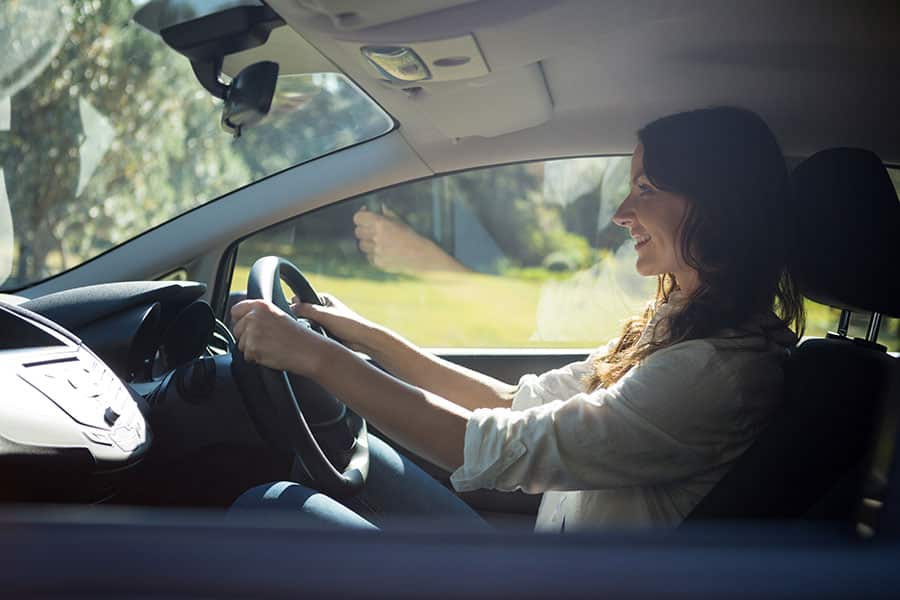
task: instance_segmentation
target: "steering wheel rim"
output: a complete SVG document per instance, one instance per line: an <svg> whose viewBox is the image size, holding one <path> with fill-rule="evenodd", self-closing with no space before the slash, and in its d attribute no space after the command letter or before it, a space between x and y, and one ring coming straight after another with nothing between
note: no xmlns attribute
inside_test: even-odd
<svg viewBox="0 0 900 600"><path fill-rule="evenodd" d="M279 449L291 452L305 471L314 487L334 497L349 497L362 489L368 474L369 454L365 420L351 411L332 395L312 380L247 362L235 344L232 349L232 371L244 398L249 413L261 435ZM281 289L281 280L285 282L302 302L322 304L321 300L300 270L288 260L275 256L267 256L256 261L250 271L247 287L247 299L260 299L269 301L302 324L323 335L327 335L321 327L305 319L295 317ZM337 437L345 434L344 425L352 439L352 445L345 449L323 449L312 430L336 432ZM307 397L304 402L315 402L325 408L318 410L321 421L310 426L295 392L295 387L302 387ZM346 461L346 467L335 466Z"/></svg>

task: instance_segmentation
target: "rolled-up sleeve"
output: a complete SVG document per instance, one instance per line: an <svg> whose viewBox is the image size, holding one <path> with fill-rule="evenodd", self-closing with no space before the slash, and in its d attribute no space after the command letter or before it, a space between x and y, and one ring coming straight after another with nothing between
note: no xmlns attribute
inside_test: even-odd
<svg viewBox="0 0 900 600"><path fill-rule="evenodd" d="M584 359L544 373L540 375L528 374L520 378L511 406L512 410L524 410L535 407L552 400L569 398L584 390L586 378L590 375L594 360L599 356L604 356L618 343L618 339L614 339L605 346L597 350Z"/></svg>
<svg viewBox="0 0 900 600"><path fill-rule="evenodd" d="M451 482L459 492L481 488L540 493L550 490L586 490L672 482L716 465L720 442L728 421L728 397L735 391L724 371L712 359L716 349L700 340L685 342L655 353L610 388L549 401L524 409L480 409L473 412L465 433L464 464L451 475Z"/></svg>

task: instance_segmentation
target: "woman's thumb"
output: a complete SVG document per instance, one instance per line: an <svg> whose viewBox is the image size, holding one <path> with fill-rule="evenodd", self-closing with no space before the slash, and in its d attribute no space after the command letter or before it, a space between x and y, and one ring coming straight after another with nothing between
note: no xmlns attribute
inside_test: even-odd
<svg viewBox="0 0 900 600"><path fill-rule="evenodd" d="M291 305L291 309L296 316L313 319L320 314L320 307L317 305L298 301L295 298Z"/></svg>
<svg viewBox="0 0 900 600"><path fill-rule="evenodd" d="M383 203L382 202L381 208L382 206L382 215L399 220L400 220L400 216L396 213Z"/></svg>

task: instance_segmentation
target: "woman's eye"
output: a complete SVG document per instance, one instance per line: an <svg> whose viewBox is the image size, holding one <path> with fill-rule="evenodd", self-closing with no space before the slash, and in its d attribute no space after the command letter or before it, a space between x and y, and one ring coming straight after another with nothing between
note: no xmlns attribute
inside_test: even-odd
<svg viewBox="0 0 900 600"><path fill-rule="evenodd" d="M647 184L643 183L637 185L639 191L641 195L642 195L654 192L653 191L652 187Z"/></svg>

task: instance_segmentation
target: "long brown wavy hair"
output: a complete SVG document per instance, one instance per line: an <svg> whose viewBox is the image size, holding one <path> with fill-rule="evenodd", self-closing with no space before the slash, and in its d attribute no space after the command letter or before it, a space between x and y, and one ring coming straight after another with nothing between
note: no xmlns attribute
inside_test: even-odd
<svg viewBox="0 0 900 600"><path fill-rule="evenodd" d="M687 197L688 208L681 224L680 248L685 263L699 274L699 286L678 309L665 318L665 326L656 328L648 343L636 344L653 316L679 286L673 273L659 275L656 298L645 311L627 322L615 348L596 359L586 385L590 391L600 386L609 387L656 350L687 340L711 337L725 329L740 329L752 316L774 311L779 317L778 329L790 325L801 336L805 323L802 298L788 269L790 181L785 161L774 135L762 119L752 111L731 107L715 107L670 115L650 123L637 133L644 150L644 173L656 188Z"/></svg>

